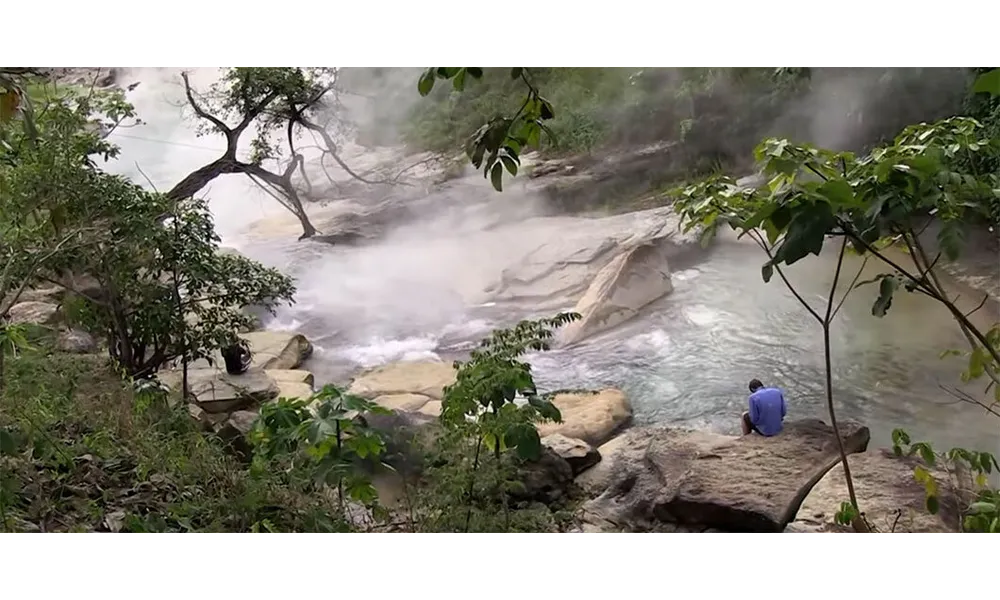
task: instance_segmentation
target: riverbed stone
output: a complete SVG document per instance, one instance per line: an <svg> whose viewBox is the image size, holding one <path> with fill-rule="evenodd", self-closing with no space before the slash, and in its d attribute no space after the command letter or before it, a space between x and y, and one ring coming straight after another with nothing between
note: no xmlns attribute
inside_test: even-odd
<svg viewBox="0 0 1000 600"><path fill-rule="evenodd" d="M59 321L59 313L58 306L53 303L41 301L24 301L12 306L9 311L9 319L12 324L35 324L48 325L53 324Z"/></svg>
<svg viewBox="0 0 1000 600"><path fill-rule="evenodd" d="M557 339L561 345L571 345L602 331L612 328L634 317L647 305L673 291L666 250L670 246L669 238L662 237L646 241L621 252L597 273L587 290L579 300L573 311L581 315L581 319L567 325L557 332Z"/></svg>
<svg viewBox="0 0 1000 600"><path fill-rule="evenodd" d="M542 439L542 444L567 462L571 468L574 476L578 475L599 462L601 458L600 452L585 441L568 437L564 435L556 433Z"/></svg>
<svg viewBox="0 0 1000 600"><path fill-rule="evenodd" d="M849 464L858 502L867 519L877 530L885 532L954 532L959 530L962 504L957 475L944 468L930 468L917 457L896 457L889 450L879 449L849 457ZM850 531L849 527L839 526L833 521L841 503L849 499L842 465L838 464L821 479L805 499L789 529L793 531ZM930 514L925 507L925 488L914 479L914 468L919 465L932 472L938 482L939 508L937 514Z"/></svg>
<svg viewBox="0 0 1000 600"><path fill-rule="evenodd" d="M452 364L439 361L401 361L387 364L373 369L357 377L350 385L348 392L373 400L379 397L399 395L419 395L431 400L442 400L444 387L455 383L456 372ZM413 409L418 410L422 404Z"/></svg>
<svg viewBox="0 0 1000 600"><path fill-rule="evenodd" d="M387 409L411 412L419 412L427 403L431 401L430 397L422 394L406 393L394 394L381 395L375 398L374 402Z"/></svg>
<svg viewBox="0 0 1000 600"><path fill-rule="evenodd" d="M312 386L315 382L313 373L307 370L293 369L265 369L266 373L279 384L283 382L303 383Z"/></svg>
<svg viewBox="0 0 1000 600"><path fill-rule="evenodd" d="M287 331L258 331L240 334L240 337L249 343L253 356L252 365L264 369L294 369L311 356L313 349L312 345L306 337L299 333Z"/></svg>
<svg viewBox="0 0 1000 600"><path fill-rule="evenodd" d="M188 387L190 399L206 412L213 414L226 413L261 404L277 397L279 392L277 384L261 369L252 368L240 375L231 375L222 370L212 368L188 369ZM179 392L182 384L182 374L180 370L172 370L161 373L160 380L171 389Z"/></svg>
<svg viewBox="0 0 1000 600"><path fill-rule="evenodd" d="M312 396L314 392L313 386L314 380L313 374L309 371L293 369L266 369L264 372L274 381L278 389L278 397L291 399L293 398L306 399Z"/></svg>
<svg viewBox="0 0 1000 600"><path fill-rule="evenodd" d="M631 439L635 432L642 433L641 429L625 431L601 445L597 450L600 456L601 460L591 467L580 473L575 479L576 484L589 496L593 497L598 495L608 487L614 473L613 466L616 462L619 455L631 448L641 447L641 441L635 443Z"/></svg>
<svg viewBox="0 0 1000 600"><path fill-rule="evenodd" d="M63 352L77 354L84 354L96 352L97 348L97 343L93 336L87 332L79 329L70 329L61 331L58 336L56 342L56 348Z"/></svg>
<svg viewBox="0 0 1000 600"><path fill-rule="evenodd" d="M545 422L538 427L539 433L542 437L558 434L581 440L593 446L599 446L612 437L614 433L627 425L631 420L633 413L632 407L625 394L620 389L608 388L598 391L589 391L556 393L551 399L554 405L561 411L562 423Z"/></svg>
<svg viewBox="0 0 1000 600"><path fill-rule="evenodd" d="M671 427L654 427L631 430L620 451L603 459L611 462L609 484L597 497L585 503L581 510L581 519L606 530L651 531L663 522L733 531L780 532L793 520L803 500L818 481L840 460L836 440L830 427L819 420L788 421L782 433L772 438L755 435L737 437ZM839 424L847 453L864 452L870 438L869 430L860 424L848 421Z"/></svg>

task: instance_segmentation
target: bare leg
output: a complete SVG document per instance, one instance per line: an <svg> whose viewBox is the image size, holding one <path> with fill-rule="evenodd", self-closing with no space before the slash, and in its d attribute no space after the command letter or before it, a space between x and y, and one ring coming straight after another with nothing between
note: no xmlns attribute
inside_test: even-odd
<svg viewBox="0 0 1000 600"><path fill-rule="evenodd" d="M741 427L743 435L749 435L752 431L752 425L750 421L750 417L748 412L743 412L741 416Z"/></svg>

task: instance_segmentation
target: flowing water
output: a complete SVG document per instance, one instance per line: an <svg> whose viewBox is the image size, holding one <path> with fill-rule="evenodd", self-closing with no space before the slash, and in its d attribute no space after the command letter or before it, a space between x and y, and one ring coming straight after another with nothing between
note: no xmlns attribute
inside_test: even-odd
<svg viewBox="0 0 1000 600"><path fill-rule="evenodd" d="M401 225L384 241L356 247L294 241L294 234L280 240L254 241L241 233L251 222L280 215L282 210L239 176L229 176L214 182L209 192L224 243L295 276L299 290L296 306L282 309L267 327L297 329L312 339L317 350L308 365L319 381L342 380L360 369L395 360L457 357L488 330L537 313L533 306L482 306L470 301L468 291L499 276L489 258L505 251L503 245L484 247L483 207L525 206L514 193L494 194L478 175L436 191L451 211L431 223ZM792 417L826 417L821 328L776 278L766 285L760 278L761 253L752 243L724 236L704 260L674 272L675 292L648 307L637 319L575 347L532 356L537 381L543 389L618 386L627 392L634 406L637 423L670 422L734 433L746 401L746 383L754 377L786 389ZM901 292L884 320L870 315L875 286L858 289L843 305L832 332L833 378L838 414L871 426L875 445L887 445L892 427L906 427L916 439L1000 452L999 420L970 405L959 403L939 386L957 386L961 359L939 359L942 350L962 347L964 341L947 311L926 298ZM124 148L118 170L131 174L137 161L158 187L166 187L216 156L220 141L196 138L163 94L146 93L136 101L148 126L116 139ZM789 276L806 300L819 310L825 303L836 259L830 249L821 257L810 257L789 270ZM860 259L848 257L843 270L848 281L860 266ZM982 323L998 318L992 305L976 314ZM881 271L878 264L869 264L869 277ZM968 391L982 398L982 383ZM560 236L555 228L534 235ZM508 248L518 244L517 234L510 235ZM469 206L454 208L467 194Z"/></svg>

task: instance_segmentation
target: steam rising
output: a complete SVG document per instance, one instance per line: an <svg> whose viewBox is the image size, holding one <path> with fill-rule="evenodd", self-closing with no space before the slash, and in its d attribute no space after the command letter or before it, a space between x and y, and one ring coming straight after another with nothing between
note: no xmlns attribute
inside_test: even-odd
<svg viewBox="0 0 1000 600"><path fill-rule="evenodd" d="M546 213L546 203L523 175L510 182L502 194L495 193L481 175L466 166L466 176L427 192L430 181L415 169L402 179L410 185L371 188L352 184L350 178L334 167L329 169L350 194L324 205L311 204L306 209L322 234L353 221L361 232L379 230L376 238L349 246L294 240L300 232L297 220L244 175L220 175L206 190L223 243L295 276L299 290L296 306L282 311L271 327L298 327L316 341L323 364L367 365L386 360L433 353L449 340L468 341L501 321L510 321L532 311L532 306L521 307L521 314L495 314L488 318L474 308L486 299L482 291L498 280L503 269L528 248L560 235L558 224L533 218ZM159 190L166 191L187 174L218 157L225 148L221 136L198 137L194 132L194 116L184 103L180 69L142 68L124 70L120 83L142 82L129 96L146 125L116 132L113 139L122 147L122 158L111 168L144 182L136 164ZM375 166L376 158L393 157L394 170L417 161L396 148L399 129L412 105L422 100L414 88L419 69L346 69L341 72L340 119L353 123L342 155L358 172ZM813 90L767 127L777 132L798 133L815 143L834 146L857 144L858 138L871 134L870 125L884 109L887 85L875 71L853 70L816 74ZM907 97L920 103L909 112L933 112L955 100L940 92ZM203 92L218 78L219 69L200 68L189 71L194 86ZM922 78L924 88L934 89L943 80L955 80L954 71L940 70ZM676 78L666 70L660 80L665 101L674 94ZM314 159L310 173L319 173ZM247 147L253 131L244 135Z"/></svg>

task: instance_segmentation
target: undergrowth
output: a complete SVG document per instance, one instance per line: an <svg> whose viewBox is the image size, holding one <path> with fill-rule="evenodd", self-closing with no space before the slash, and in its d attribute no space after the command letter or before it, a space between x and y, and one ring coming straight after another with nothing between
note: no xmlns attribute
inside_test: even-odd
<svg viewBox="0 0 1000 600"><path fill-rule="evenodd" d="M251 473L216 437L198 432L185 406L171 407L159 396L146 396L122 381L103 357L61 354L36 349L8 359L0 416L0 427L9 432L0 461L0 503L3 531L197 531L220 532L276 531L340 531L348 528L343 519L337 518L331 500L320 494L302 494L289 489L268 473Z"/></svg>

